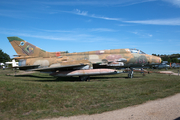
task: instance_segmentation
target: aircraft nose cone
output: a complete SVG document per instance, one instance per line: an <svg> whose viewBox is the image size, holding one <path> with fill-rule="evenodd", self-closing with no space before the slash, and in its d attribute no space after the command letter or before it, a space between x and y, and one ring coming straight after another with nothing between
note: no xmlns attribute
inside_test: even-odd
<svg viewBox="0 0 180 120"><path fill-rule="evenodd" d="M162 60L160 59L162 58L159 58L159 62L160 64Z"/></svg>
<svg viewBox="0 0 180 120"><path fill-rule="evenodd" d="M162 63L161 62L161 58L156 56L153 56L152 58L152 62L158 64Z"/></svg>
<svg viewBox="0 0 180 120"><path fill-rule="evenodd" d="M161 63L161 58L160 57L156 57L156 59L157 63Z"/></svg>

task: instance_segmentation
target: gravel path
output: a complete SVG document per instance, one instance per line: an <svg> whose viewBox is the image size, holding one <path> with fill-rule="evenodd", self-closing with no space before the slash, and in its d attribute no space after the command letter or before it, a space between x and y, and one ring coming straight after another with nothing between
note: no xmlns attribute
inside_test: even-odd
<svg viewBox="0 0 180 120"><path fill-rule="evenodd" d="M180 74L176 73L175 73L171 71L160 71L159 73L172 75L177 75L178 76Z"/></svg>
<svg viewBox="0 0 180 120"><path fill-rule="evenodd" d="M125 108L118 110L111 111L102 113L100 114L88 115L84 115L68 117L61 117L57 118L47 119L45 120L180 120L180 94L176 94L176 95L162 99L151 101L147 102L143 104Z"/></svg>

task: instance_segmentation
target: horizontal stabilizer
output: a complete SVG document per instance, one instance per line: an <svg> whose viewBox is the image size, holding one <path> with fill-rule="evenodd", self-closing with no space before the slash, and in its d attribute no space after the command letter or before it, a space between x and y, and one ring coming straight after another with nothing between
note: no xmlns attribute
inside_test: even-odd
<svg viewBox="0 0 180 120"><path fill-rule="evenodd" d="M18 60L22 59L35 58L34 56L20 56L18 57L14 57L14 59Z"/></svg>
<svg viewBox="0 0 180 120"><path fill-rule="evenodd" d="M21 54L17 55L12 55L15 56L19 56L19 57L24 55L19 55Z"/></svg>
<svg viewBox="0 0 180 120"><path fill-rule="evenodd" d="M41 65L32 65L28 66L17 66L12 68L19 68L19 70L24 70L35 69L39 67Z"/></svg>

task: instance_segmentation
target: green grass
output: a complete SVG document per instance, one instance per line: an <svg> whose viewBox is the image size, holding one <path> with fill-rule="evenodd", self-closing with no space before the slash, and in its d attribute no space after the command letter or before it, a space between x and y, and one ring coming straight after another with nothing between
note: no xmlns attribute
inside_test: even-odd
<svg viewBox="0 0 180 120"><path fill-rule="evenodd" d="M62 78L53 77L46 74L38 73L34 73L29 75L13 76L8 76L5 74L13 73L13 71L9 69L10 70L0 70L0 119L18 119L39 119L55 117L66 116L78 115L83 114L88 114L101 113L105 111L120 109L125 107L143 103L147 101L165 97L173 95L180 92L180 76L170 76L163 74L148 74L145 76L139 73L135 73L133 79L128 79L126 74L122 74L102 76L92 76L90 82L83 82L79 81L78 77Z"/></svg>
<svg viewBox="0 0 180 120"><path fill-rule="evenodd" d="M156 72L161 71L171 71L177 73L178 73L178 69L180 73L180 69L178 68L169 68L167 69L163 68L161 69L155 69L151 70L153 69L149 69L147 70Z"/></svg>

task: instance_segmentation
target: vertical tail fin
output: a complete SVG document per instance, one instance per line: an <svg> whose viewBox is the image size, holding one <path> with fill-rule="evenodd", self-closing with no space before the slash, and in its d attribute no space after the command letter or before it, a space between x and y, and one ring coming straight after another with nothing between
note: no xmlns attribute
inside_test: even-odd
<svg viewBox="0 0 180 120"><path fill-rule="evenodd" d="M41 57L48 57L49 55L49 53L29 43L18 37L7 37L9 41L15 50L18 55L22 56L26 56Z"/></svg>

